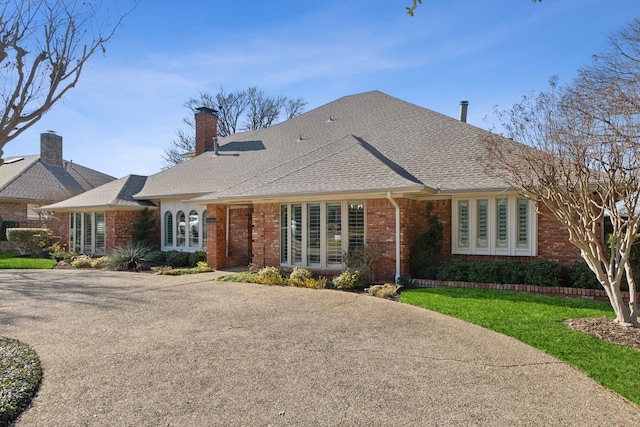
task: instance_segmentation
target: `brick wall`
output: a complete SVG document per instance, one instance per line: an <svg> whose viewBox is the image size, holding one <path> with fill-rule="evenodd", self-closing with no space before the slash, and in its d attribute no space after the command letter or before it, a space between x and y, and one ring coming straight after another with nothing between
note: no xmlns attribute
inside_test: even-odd
<svg viewBox="0 0 640 427"><path fill-rule="evenodd" d="M107 253L117 247L132 241L131 235L134 229L133 227L133 223L139 221L139 211L105 211L105 233L106 249Z"/></svg>
<svg viewBox="0 0 640 427"><path fill-rule="evenodd" d="M539 208L541 212L538 216L538 258L559 262L570 265L577 260L582 260L579 250L569 242L569 234L566 228L557 220L551 217L551 214L545 206L540 205Z"/></svg>
<svg viewBox="0 0 640 427"><path fill-rule="evenodd" d="M271 266L278 266L280 262L280 204L271 203L273 204L260 204L254 205L252 219L252 262L260 267Z"/></svg>
<svg viewBox="0 0 640 427"><path fill-rule="evenodd" d="M0 216L3 220L20 221L26 221L27 217L27 203L5 202L0 202Z"/></svg>

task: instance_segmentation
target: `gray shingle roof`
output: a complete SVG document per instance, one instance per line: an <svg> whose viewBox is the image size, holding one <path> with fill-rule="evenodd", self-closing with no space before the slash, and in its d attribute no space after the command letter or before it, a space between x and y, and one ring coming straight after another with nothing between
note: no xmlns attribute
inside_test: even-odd
<svg viewBox="0 0 640 427"><path fill-rule="evenodd" d="M125 210L130 209L142 209L146 207L156 207L153 203L146 201L140 201L133 199L132 195L140 191L143 187L147 178L146 176L133 175L129 175L121 179L115 180L101 186L60 202L43 207L40 209L50 211L62 211L94 209L106 210L111 209Z"/></svg>
<svg viewBox="0 0 640 427"><path fill-rule="evenodd" d="M150 177L136 199L203 196L201 200L239 197L243 198L345 192L387 191L399 188L418 190L424 188L446 192L506 188L499 178L487 175L477 157L485 154L481 136L485 131L455 119L409 103L377 91L344 97L269 128L222 138L218 157L208 152Z"/></svg>
<svg viewBox="0 0 640 427"><path fill-rule="evenodd" d="M62 167L49 165L41 161L39 155L32 155L19 158L7 158L4 164L0 166L0 199L9 200L42 201L47 202L63 200L111 181L116 178L65 160Z"/></svg>

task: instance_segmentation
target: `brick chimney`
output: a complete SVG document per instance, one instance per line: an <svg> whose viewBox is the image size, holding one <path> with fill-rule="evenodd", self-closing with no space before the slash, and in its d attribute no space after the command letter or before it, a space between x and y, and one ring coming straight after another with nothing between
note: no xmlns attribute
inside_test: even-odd
<svg viewBox="0 0 640 427"><path fill-rule="evenodd" d="M195 116L195 127L196 139L195 156L200 155L214 146L214 142L217 137L217 126L218 118L217 113L215 110L205 107L198 107Z"/></svg>
<svg viewBox="0 0 640 427"><path fill-rule="evenodd" d="M42 162L52 166L63 166L62 149L62 142L63 138L52 131L49 131L45 133L41 133L40 138L40 158Z"/></svg>

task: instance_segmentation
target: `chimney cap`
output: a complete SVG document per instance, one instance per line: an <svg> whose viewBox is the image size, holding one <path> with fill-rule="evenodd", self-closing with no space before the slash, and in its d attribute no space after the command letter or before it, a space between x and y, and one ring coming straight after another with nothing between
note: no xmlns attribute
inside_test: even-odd
<svg viewBox="0 0 640 427"><path fill-rule="evenodd" d="M202 106L196 108L197 112L197 114L206 113L204 114L216 115L217 117L217 111L214 109L209 108L209 107Z"/></svg>

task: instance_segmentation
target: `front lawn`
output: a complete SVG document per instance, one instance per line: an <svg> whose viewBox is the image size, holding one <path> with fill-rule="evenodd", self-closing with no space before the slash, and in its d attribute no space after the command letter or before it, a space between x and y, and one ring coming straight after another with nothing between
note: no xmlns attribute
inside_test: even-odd
<svg viewBox="0 0 640 427"><path fill-rule="evenodd" d="M489 290L454 288L435 288L433 289L410 289L402 292L400 301L452 316L493 330L515 338L556 357L583 371L591 378L635 403L640 405L640 389L638 385L637 374L640 370L640 351L601 340L565 327L563 321L569 318L600 317L615 318L610 304L590 301L567 299Z"/></svg>
<svg viewBox="0 0 640 427"><path fill-rule="evenodd" d="M28 258L14 257L11 252L7 252L3 253L0 253L0 269L50 269L57 264L55 260L50 259Z"/></svg>

